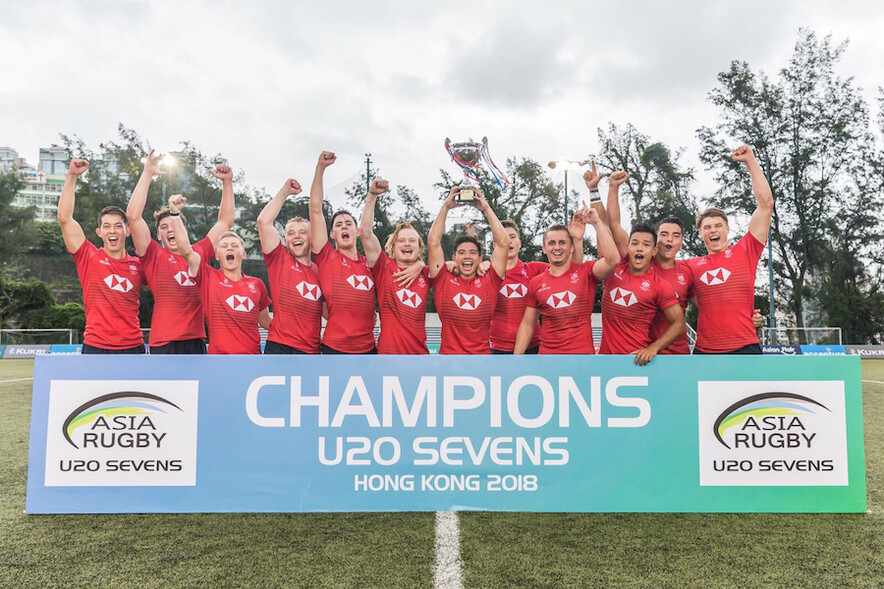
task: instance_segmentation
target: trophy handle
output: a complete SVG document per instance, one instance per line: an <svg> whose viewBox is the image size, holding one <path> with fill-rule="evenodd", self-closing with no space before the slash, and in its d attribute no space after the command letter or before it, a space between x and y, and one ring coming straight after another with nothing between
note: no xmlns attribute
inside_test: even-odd
<svg viewBox="0 0 884 589"><path fill-rule="evenodd" d="M487 136L482 138L482 144L480 156L487 166L502 192L506 191L506 186L512 183L499 168L495 165L490 156L488 149L488 142Z"/></svg>

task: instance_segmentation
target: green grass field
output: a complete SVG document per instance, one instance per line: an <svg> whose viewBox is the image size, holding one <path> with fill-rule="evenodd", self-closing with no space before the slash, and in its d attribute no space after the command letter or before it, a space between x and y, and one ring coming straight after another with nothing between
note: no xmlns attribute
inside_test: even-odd
<svg viewBox="0 0 884 589"><path fill-rule="evenodd" d="M0 587L432 587L435 519L432 513L352 514L54 515L24 515L31 381L33 362L25 360L0 360ZM860 515L710 514L588 514L460 513L461 549L466 587L844 587L884 587L884 384L863 383L869 514ZM884 381L884 361L864 361L862 379Z"/></svg>

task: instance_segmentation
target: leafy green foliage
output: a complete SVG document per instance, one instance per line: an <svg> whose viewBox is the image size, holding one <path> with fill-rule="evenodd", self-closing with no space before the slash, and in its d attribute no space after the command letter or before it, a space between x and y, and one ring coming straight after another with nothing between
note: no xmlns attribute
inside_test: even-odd
<svg viewBox="0 0 884 589"><path fill-rule="evenodd" d="M61 305L55 304L26 311L22 316L21 327L27 329L74 329L80 332L84 331L86 322L84 306L80 303L71 302Z"/></svg>

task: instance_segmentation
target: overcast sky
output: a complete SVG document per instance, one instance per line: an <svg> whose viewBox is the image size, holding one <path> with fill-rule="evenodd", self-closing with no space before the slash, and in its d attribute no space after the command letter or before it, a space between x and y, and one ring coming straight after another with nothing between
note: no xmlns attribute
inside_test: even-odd
<svg viewBox="0 0 884 589"><path fill-rule="evenodd" d="M742 60L771 74L786 63L802 26L851 42L839 73L854 76L871 100L884 81L884 10L878 2L585 2L263 2L85 0L62 2L0 0L0 38L5 51L0 88L0 141L36 164L39 147L58 142L58 133L77 134L96 150L99 142L115 138L119 121L132 128L159 150L172 150L187 139L207 154L223 153L234 167L245 172L247 183L273 192L291 176L308 186L319 151L335 150L340 158L327 174L326 187L347 184L362 170L366 151L390 182L414 187L435 213L438 197L431 189L440 168L459 174L443 148L444 139L489 138L491 155L501 168L508 156L529 157L544 163L557 158L582 159L597 149L596 128L630 122L654 139L688 150L685 162L697 168L695 129L716 122L716 111L705 99L731 61ZM702 176L695 189L705 197L715 188Z"/></svg>

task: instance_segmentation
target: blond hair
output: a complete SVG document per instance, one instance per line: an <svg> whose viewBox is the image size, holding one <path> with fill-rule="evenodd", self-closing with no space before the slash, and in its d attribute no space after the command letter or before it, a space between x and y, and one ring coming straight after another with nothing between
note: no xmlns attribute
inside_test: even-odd
<svg viewBox="0 0 884 589"><path fill-rule="evenodd" d="M393 247L398 236L401 230L406 229L412 229L417 233L420 252L420 257L422 260L426 252L426 246L423 238L410 222L402 222L397 225L395 231L390 235L388 237L385 243L384 249L388 256L393 257Z"/></svg>

